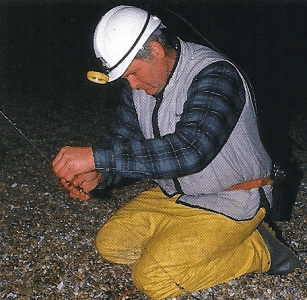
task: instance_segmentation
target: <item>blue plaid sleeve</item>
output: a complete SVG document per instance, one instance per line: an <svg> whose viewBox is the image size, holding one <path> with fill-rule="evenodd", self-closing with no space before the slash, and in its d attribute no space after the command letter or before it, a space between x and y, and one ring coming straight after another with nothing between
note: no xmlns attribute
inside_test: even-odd
<svg viewBox="0 0 307 300"><path fill-rule="evenodd" d="M245 102L245 94L242 81L235 68L227 62L217 62L203 69L194 79L188 91L187 99L180 120L176 125L175 133L158 138L146 140L142 134L137 119L137 115L133 103L131 91L127 86L122 93L123 104L118 111L119 122L112 132L106 139L102 146L94 150L94 156L97 170L103 173L107 185L111 184L113 179L118 176L133 178L142 178L167 179L179 177L198 172L205 168L219 152L227 140L239 118Z"/></svg>

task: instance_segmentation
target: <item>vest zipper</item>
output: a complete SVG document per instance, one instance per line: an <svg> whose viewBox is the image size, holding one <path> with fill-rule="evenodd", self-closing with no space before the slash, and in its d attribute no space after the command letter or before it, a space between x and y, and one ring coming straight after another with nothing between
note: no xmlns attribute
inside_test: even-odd
<svg viewBox="0 0 307 300"><path fill-rule="evenodd" d="M153 133L155 138L159 138L161 137L158 124L158 111L161 105L162 99L157 97L155 97L156 101L152 116L152 123ZM183 194L183 192L179 181L178 178L173 178L174 185L176 190L176 194Z"/></svg>
<svg viewBox="0 0 307 300"><path fill-rule="evenodd" d="M158 111L161 105L162 100L157 98L156 99L156 103L153 111L152 118L152 123L153 133L155 138L159 138L161 137L158 125Z"/></svg>

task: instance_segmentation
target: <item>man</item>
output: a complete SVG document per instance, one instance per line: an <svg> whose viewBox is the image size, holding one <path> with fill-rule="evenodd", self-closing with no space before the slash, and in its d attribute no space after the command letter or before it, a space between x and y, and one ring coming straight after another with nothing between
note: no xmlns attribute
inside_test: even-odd
<svg viewBox="0 0 307 300"><path fill-rule="evenodd" d="M105 258L116 263L133 264L132 276L135 286L154 299L173 297L184 293L207 288L251 272L268 272L272 274L287 274L299 267L299 262L293 253L281 243L261 224L272 202L272 182L269 177L271 168L271 160L262 145L258 133L255 113L248 85L239 70L222 55L204 46L185 42L167 35L159 19L138 8L126 6L118 6L106 13L97 26L94 38L95 55L103 62L104 75L90 74L91 81L112 81L122 77L127 82L122 92L122 102L117 112L118 118L116 125L99 147L64 147L55 158L53 164L54 171L71 196L86 200L90 197L86 194L98 185L109 186L121 177L154 179L160 187L145 192L118 211L98 233L96 243L98 251Z"/></svg>

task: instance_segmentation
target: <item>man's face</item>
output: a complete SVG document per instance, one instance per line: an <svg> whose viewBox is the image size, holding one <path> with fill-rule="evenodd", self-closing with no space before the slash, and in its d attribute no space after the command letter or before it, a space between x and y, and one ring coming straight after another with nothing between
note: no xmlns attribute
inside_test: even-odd
<svg viewBox="0 0 307 300"><path fill-rule="evenodd" d="M148 60L146 59L134 59L122 77L128 80L130 87L134 90L143 90L149 95L153 95L159 93L164 87L167 81L168 76L172 68L174 62L172 58L166 57L163 48L161 50L160 46L153 43L152 52L152 58ZM153 47L157 46L155 49Z"/></svg>
<svg viewBox="0 0 307 300"><path fill-rule="evenodd" d="M143 90L149 95L157 94L162 90L166 82L168 74L165 73L163 66L157 64L157 63L153 58L149 60L143 59L135 59L130 65L124 74L123 78L127 79L132 90Z"/></svg>

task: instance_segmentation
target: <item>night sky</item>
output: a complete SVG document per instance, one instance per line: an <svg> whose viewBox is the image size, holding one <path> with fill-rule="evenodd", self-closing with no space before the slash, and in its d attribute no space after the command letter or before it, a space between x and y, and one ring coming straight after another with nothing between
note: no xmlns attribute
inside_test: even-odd
<svg viewBox="0 0 307 300"><path fill-rule="evenodd" d="M298 107L305 107L307 87L306 81L307 69L306 49L307 43L307 1L208 1L204 0L168 1L113 1L99 0L69 1L65 0L41 1L8 1L0 0L0 83L1 107L6 106L15 101L21 105L29 101L35 105L36 101L41 101L55 108L60 107L66 101L76 105L84 105L88 107L97 102L112 104L114 100L108 97L112 91L118 89L118 82L107 87L93 84L86 79L87 70L99 70L99 64L94 56L92 41L94 29L101 16L110 8L118 4L133 4L150 9L161 17L166 25L172 28L174 32L184 39L197 42L202 40L182 20L166 9L170 9L179 14L189 22L214 45L243 69L254 87L262 122L268 128L267 140L278 133L280 137L279 142L286 137L288 124L295 115Z"/></svg>

